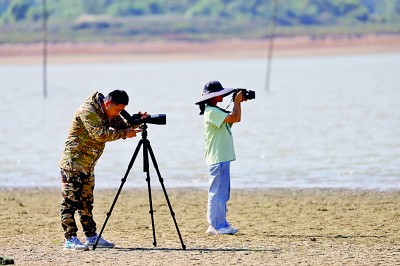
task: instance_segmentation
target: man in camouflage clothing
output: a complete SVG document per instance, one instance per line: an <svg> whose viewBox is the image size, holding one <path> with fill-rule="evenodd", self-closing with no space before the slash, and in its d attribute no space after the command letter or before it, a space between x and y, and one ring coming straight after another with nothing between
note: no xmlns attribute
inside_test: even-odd
<svg viewBox="0 0 400 266"><path fill-rule="evenodd" d="M93 246L97 239L96 226L92 213L93 205L93 191L95 183L94 172L94 168L97 161L102 154L105 147L106 142L124 138L131 138L141 131L131 127L119 114L129 102L129 97L125 91L118 90L114 90L105 97L100 93L97 92L92 95L77 109L72 122L61 158L59 165L61 169L62 185L62 193L63 201L61 205L61 222L65 237L64 250L88 250L88 246ZM82 227L86 237L86 241L83 245L77 237L77 233L78 229L74 217L75 211L78 211ZM111 248L115 245L100 237L97 247L106 247ZM146 112L143 116L147 116Z"/></svg>

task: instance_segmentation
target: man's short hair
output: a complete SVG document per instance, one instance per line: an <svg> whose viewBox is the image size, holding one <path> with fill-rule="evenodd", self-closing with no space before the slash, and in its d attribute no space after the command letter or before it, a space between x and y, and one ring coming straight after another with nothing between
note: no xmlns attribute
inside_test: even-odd
<svg viewBox="0 0 400 266"><path fill-rule="evenodd" d="M113 104L117 105L121 104L126 106L129 102L129 97L127 93L125 91L121 90L114 90L107 95L106 100L110 100Z"/></svg>

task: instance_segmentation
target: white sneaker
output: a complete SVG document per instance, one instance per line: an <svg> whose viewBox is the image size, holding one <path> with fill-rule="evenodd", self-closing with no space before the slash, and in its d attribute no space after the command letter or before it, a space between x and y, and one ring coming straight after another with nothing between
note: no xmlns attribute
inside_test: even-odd
<svg viewBox="0 0 400 266"><path fill-rule="evenodd" d="M238 229L230 227L231 226L227 227L218 229L218 230L214 228L210 225L206 231L206 233L212 235L223 234L227 234L232 235L238 232Z"/></svg>
<svg viewBox="0 0 400 266"><path fill-rule="evenodd" d="M102 237L101 236L97 244L96 248L113 248L115 244L107 241ZM95 236L90 237L86 237L86 240L85 245L88 247L93 247L97 240L98 236L98 234L93 235Z"/></svg>
<svg viewBox="0 0 400 266"><path fill-rule="evenodd" d="M65 239L64 250L79 250L86 251L90 249L86 246L87 245L82 244L80 240L76 237L72 237L69 239Z"/></svg>
<svg viewBox="0 0 400 266"><path fill-rule="evenodd" d="M235 235L238 231L238 229L230 226L229 224L228 228L234 232Z"/></svg>

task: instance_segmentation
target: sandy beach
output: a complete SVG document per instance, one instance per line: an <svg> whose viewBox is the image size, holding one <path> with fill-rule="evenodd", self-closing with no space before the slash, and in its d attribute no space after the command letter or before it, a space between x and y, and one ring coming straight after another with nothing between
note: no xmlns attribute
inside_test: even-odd
<svg viewBox="0 0 400 266"><path fill-rule="evenodd" d="M99 249L87 251L62 251L63 235L59 220L60 191L56 189L0 189L0 256L12 258L16 265L80 265L87 264L110 265L370 265L400 265L400 191L378 191L315 189L298 190L278 189L246 190L233 188L229 205L228 220L240 230L236 235L224 235L210 236L205 233L207 226L206 218L207 190L190 188L182 189L170 189L166 187L186 249L183 249L162 190L157 188L152 189L157 247L153 247L153 241L147 189L127 189L122 191L103 233L106 238L116 244L115 249ZM94 214L100 231L116 194L116 190L95 190L95 201ZM79 225L80 230L78 236L83 240L83 234Z"/></svg>

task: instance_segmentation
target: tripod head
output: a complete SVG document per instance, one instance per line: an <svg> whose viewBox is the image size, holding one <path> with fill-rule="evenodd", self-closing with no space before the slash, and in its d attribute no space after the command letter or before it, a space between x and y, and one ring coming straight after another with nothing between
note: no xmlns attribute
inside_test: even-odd
<svg viewBox="0 0 400 266"><path fill-rule="evenodd" d="M147 139L147 134L148 136L147 131L147 129L148 127L146 123L144 123L139 126L139 127L142 131L141 130L142 139Z"/></svg>

